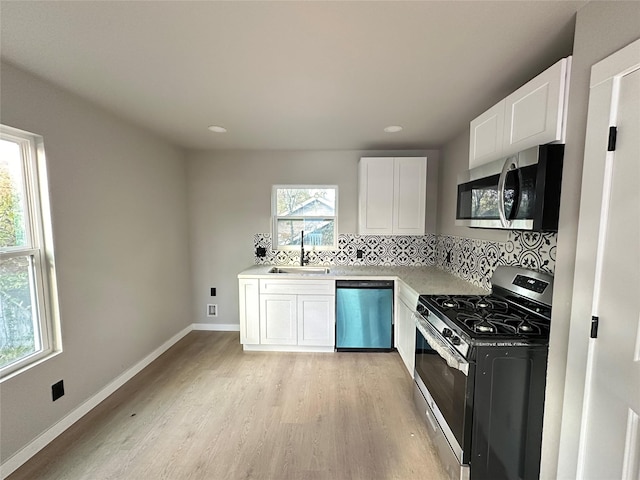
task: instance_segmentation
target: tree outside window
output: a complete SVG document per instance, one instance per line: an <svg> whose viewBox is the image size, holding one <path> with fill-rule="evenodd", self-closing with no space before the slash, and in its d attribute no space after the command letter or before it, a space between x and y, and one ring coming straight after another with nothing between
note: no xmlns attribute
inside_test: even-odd
<svg viewBox="0 0 640 480"><path fill-rule="evenodd" d="M17 130L2 126L0 130L0 374L4 376L48 354L53 350L54 342L52 319L50 308L47 272L44 233L45 217L40 196L41 188L39 180L45 178L42 156L37 149L39 137Z"/></svg>
<svg viewBox="0 0 640 480"><path fill-rule="evenodd" d="M337 186L305 186L282 185L273 187L272 205L274 230L273 234L275 250L291 250L299 248L302 240L307 247L322 249L335 249L337 245L337 235L336 231L337 219Z"/></svg>

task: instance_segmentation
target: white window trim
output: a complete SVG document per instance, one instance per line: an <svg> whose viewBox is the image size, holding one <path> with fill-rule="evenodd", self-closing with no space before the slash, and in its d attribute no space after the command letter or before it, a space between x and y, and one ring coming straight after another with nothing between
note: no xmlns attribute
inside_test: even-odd
<svg viewBox="0 0 640 480"><path fill-rule="evenodd" d="M334 220L334 238L333 245L322 246L316 245L311 248L317 251L334 251L338 249L338 226L339 196L339 190L337 185L323 185L307 184L303 185L299 184L280 184L272 186L271 203L271 220L272 242L272 249L275 251L300 251L300 245L278 245L277 226L278 219L285 218L288 220L326 220L330 219ZM335 189L335 216L291 216L283 217L277 216L277 204L276 193L278 189Z"/></svg>
<svg viewBox="0 0 640 480"><path fill-rule="evenodd" d="M41 136L0 124L0 134L3 138L20 144L24 161L25 199L28 215L25 226L28 239L26 246L0 250L0 260L18 256L32 256L34 265L36 298L34 303L40 331L41 350L38 351L0 369L0 383L13 377L62 351L60 322L57 298L57 291L51 222L51 212L49 200L48 181L43 139Z"/></svg>

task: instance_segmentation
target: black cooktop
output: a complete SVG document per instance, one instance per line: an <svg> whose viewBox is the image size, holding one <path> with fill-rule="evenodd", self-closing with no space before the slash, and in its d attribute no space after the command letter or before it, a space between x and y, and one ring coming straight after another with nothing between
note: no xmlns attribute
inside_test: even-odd
<svg viewBox="0 0 640 480"><path fill-rule="evenodd" d="M551 308L545 305L514 295L508 295L504 297L493 295L480 296L470 295L421 295L419 301L421 305L448 323L456 326L471 339L495 339L504 338L508 339L547 340L549 336Z"/></svg>

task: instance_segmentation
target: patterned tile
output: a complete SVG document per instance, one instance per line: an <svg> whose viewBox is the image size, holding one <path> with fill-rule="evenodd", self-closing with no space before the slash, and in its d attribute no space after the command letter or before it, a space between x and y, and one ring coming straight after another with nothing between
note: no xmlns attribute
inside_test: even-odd
<svg viewBox="0 0 640 480"><path fill-rule="evenodd" d="M505 265L516 265L533 270L544 271L553 275L555 268L557 241L557 233L542 233L534 232L514 231L510 233L508 241L504 244L504 248L500 260L500 264Z"/></svg>
<svg viewBox="0 0 640 480"><path fill-rule="evenodd" d="M360 265L401 266L435 266L436 262L435 256L437 243L435 235L415 236L387 236L340 234L338 238L338 249L334 251L324 251L310 252L309 265L342 265L355 266ZM265 248L267 254L263 257L255 256L255 263L261 265L273 264L280 265L299 265L299 251L272 251L271 234L255 234L254 239L255 252L260 247ZM362 251L362 258L358 258L358 251Z"/></svg>
<svg viewBox="0 0 640 480"><path fill-rule="evenodd" d="M557 238L557 234L516 231L510 231L506 242L497 242L474 239L464 237L427 235L423 236L387 236L340 234L338 238L338 249L334 251L309 251L309 264L327 266L334 265L357 266L436 266L478 286L489 289L491 276L498 265L519 266L533 270L538 270L553 274L555 269ZM255 263L261 265L299 265L299 251L272 251L271 234L255 234L254 239ZM265 249L266 255L261 257L257 255L259 247ZM362 258L358 258L358 251L362 252Z"/></svg>
<svg viewBox="0 0 640 480"><path fill-rule="evenodd" d="M533 270L544 271L554 275L557 238L557 233L545 233L514 231L510 231L506 242L495 242L451 236L437 236L437 249L436 254L437 266L463 279L483 288L491 288L490 279L495 269L499 265L519 266Z"/></svg>

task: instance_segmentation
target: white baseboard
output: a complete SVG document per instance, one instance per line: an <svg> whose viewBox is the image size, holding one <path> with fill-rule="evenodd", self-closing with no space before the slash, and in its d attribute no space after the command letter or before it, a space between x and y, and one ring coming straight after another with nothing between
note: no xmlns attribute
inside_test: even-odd
<svg viewBox="0 0 640 480"><path fill-rule="evenodd" d="M114 392L186 335L193 330L196 324L192 324L176 334L132 367L119 376L101 390L40 435L30 443L11 457L4 463L0 465L0 478L4 479L16 470L47 445Z"/></svg>
<svg viewBox="0 0 640 480"><path fill-rule="evenodd" d="M239 331L239 324L220 324L198 323L193 323L192 326L193 330L212 331Z"/></svg>

